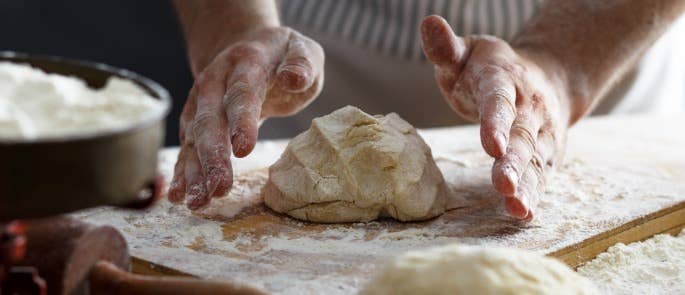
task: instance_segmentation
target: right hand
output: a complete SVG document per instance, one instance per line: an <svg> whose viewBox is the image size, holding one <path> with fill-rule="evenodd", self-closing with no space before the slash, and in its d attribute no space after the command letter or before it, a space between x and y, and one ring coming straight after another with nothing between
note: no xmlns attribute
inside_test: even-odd
<svg viewBox="0 0 685 295"><path fill-rule="evenodd" d="M212 47L218 52L204 68L197 71L196 80L184 107L180 120L180 141L181 147L168 195L170 201L177 203L186 200L188 208L195 210L207 205L212 197L223 197L232 187L233 174L230 159L231 150L236 157L246 157L256 144L260 122L265 118L290 115L299 111L311 102L321 91L323 84L324 51L318 43L287 27L263 27L225 41L218 40Z"/></svg>
<svg viewBox="0 0 685 295"><path fill-rule="evenodd" d="M565 148L567 130L572 122L571 118L574 113L581 114L587 111L582 100L572 99L566 78L567 72L560 62L549 57L542 48L519 48L492 36L469 36L464 38L456 36L447 22L439 16L427 16L421 26L422 41L427 58L434 64L436 80L444 98L459 115L474 122L480 122L480 137L484 150L495 159L491 174L494 188L504 197L506 210L514 217L528 221L532 220L537 205L544 193L547 177L561 161Z"/></svg>

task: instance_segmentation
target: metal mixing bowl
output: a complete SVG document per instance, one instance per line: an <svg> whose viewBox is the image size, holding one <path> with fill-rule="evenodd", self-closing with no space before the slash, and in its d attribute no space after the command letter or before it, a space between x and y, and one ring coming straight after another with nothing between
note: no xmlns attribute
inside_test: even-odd
<svg viewBox="0 0 685 295"><path fill-rule="evenodd" d="M160 186L157 180L157 153L163 143L165 120L172 102L167 91L155 82L132 72L102 64L71 60L55 57L32 56L13 52L0 52L0 60L28 64L48 72L78 77L94 88L102 88L109 77L116 76L133 81L163 103L165 109L163 113L136 124L124 130L70 136L56 139L20 140L0 140L0 222L20 218L42 217L102 205L114 205L123 206L142 203L153 197Z"/></svg>

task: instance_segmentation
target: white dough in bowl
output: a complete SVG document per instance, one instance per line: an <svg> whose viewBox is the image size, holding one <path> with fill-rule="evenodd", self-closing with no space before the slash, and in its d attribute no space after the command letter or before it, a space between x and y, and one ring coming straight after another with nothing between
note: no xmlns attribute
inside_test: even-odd
<svg viewBox="0 0 685 295"><path fill-rule="evenodd" d="M114 76L110 78L102 89L91 89L79 78L54 74L49 74L25 64L19 64L8 62L0 62L0 140L28 140L61 137L124 129L151 117L155 117L165 110L163 102L154 98L134 82Z"/></svg>
<svg viewBox="0 0 685 295"><path fill-rule="evenodd" d="M395 258L374 278L365 287L359 295L395 295L410 294L414 295L427 294L435 295L482 294L498 295L503 294L521 295L530 294L548 294L563 295L599 294L596 288L586 279L582 277L558 260L527 251L505 248L490 248L453 244L445 246L423 250L408 252Z"/></svg>

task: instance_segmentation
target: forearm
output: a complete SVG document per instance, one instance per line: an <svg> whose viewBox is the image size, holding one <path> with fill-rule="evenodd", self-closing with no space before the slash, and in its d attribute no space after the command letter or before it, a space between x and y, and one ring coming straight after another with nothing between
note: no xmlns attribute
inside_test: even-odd
<svg viewBox="0 0 685 295"><path fill-rule="evenodd" d="M564 89L569 96L571 109L570 124L575 122L591 110L601 97L638 59L641 55L668 27L685 9L685 0L656 0L652 1L634 0L610 0L606 1L584 0L569 1L565 0L547 0L538 13L512 42L512 47L537 52L558 64L563 71L554 73L564 80L568 89Z"/></svg>
<svg viewBox="0 0 685 295"><path fill-rule="evenodd" d="M213 0L173 0L186 40L193 73L197 74L216 54L220 50L239 36L250 31L266 27L279 25L278 12L274 0L225 0L221 1Z"/></svg>

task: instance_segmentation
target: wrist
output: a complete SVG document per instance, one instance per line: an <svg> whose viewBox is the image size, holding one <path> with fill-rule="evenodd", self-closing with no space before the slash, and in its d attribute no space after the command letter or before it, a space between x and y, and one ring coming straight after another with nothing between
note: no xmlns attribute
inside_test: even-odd
<svg viewBox="0 0 685 295"><path fill-rule="evenodd" d="M280 23L275 5L258 4L265 1L233 1L229 2L217 1L198 1L196 6L188 13L179 12L184 33L192 71L196 74L206 67L217 54L227 47L251 34L252 32L261 30L270 27L278 27Z"/></svg>

